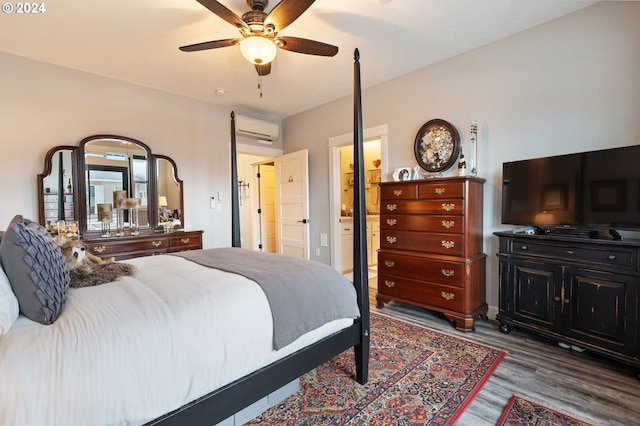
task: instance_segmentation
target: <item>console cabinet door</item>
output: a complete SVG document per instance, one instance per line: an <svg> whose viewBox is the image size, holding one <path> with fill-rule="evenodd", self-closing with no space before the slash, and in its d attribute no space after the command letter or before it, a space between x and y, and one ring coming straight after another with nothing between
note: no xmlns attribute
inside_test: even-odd
<svg viewBox="0 0 640 426"><path fill-rule="evenodd" d="M632 355L637 351L637 323L633 318L637 311L637 303L638 297L634 277L618 274L613 274L589 270L567 268L565 276L565 286L568 290L563 301L566 312L564 314L565 322L563 334L573 338L621 353Z"/></svg>
<svg viewBox="0 0 640 426"><path fill-rule="evenodd" d="M561 315L562 305L560 301L562 290L562 276L563 270L561 266L530 261L518 260L513 260L510 279L513 286L512 300L507 301L509 311L512 319L552 331L560 331L562 326Z"/></svg>

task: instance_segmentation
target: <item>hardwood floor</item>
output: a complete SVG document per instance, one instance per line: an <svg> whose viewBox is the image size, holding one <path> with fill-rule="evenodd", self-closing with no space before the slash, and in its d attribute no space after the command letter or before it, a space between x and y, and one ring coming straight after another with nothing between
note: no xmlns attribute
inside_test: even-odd
<svg viewBox="0 0 640 426"><path fill-rule="evenodd" d="M476 321L476 332L466 333L455 330L444 316L420 308L393 302L380 309L375 308L375 289L370 290L371 310L504 350L508 353L494 373L457 422L457 426L495 425L509 398L515 393L577 415L599 425L623 425L628 426L640 424L640 381L637 377L638 372L635 368L603 358L585 351L581 353L560 347L554 342L520 330L514 330L509 334L500 333L496 320ZM376 279L371 279L372 286Z"/></svg>

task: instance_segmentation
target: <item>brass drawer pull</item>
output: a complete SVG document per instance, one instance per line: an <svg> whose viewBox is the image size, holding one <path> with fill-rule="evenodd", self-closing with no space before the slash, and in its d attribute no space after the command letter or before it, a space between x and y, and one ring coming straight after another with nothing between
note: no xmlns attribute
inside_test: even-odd
<svg viewBox="0 0 640 426"><path fill-rule="evenodd" d="M441 208L442 206L442 209L448 212L456 208L454 203L442 203Z"/></svg>
<svg viewBox="0 0 640 426"><path fill-rule="evenodd" d="M385 280L384 283L386 286L390 288L395 286L395 282L390 280Z"/></svg>
<svg viewBox="0 0 640 426"><path fill-rule="evenodd" d="M522 245L521 248L521 250L525 251L528 250L528 246L526 245Z"/></svg>
<svg viewBox="0 0 640 426"><path fill-rule="evenodd" d="M395 219L387 219L386 221L389 226L393 226L397 224L397 220Z"/></svg>
<svg viewBox="0 0 640 426"><path fill-rule="evenodd" d="M155 240L154 242L153 240L151 244L155 247L158 247L162 245L162 240Z"/></svg>
<svg viewBox="0 0 640 426"><path fill-rule="evenodd" d="M182 238L181 241L183 244L188 244L190 242L190 238L186 237L188 238Z"/></svg>
<svg viewBox="0 0 640 426"><path fill-rule="evenodd" d="M393 268L395 266L395 262L393 261L385 260L385 265L390 268Z"/></svg>
<svg viewBox="0 0 640 426"><path fill-rule="evenodd" d="M441 294L441 295L444 299L450 301L448 300L453 300L455 297L454 293L446 292L443 291Z"/></svg>
<svg viewBox="0 0 640 426"><path fill-rule="evenodd" d="M574 255L572 254L576 253L572 250L566 250L566 254L570 255Z"/></svg>
<svg viewBox="0 0 640 426"><path fill-rule="evenodd" d="M395 189L397 190L394 190L394 194L395 196L399 196L403 194L403 190L399 189Z"/></svg>
<svg viewBox="0 0 640 426"><path fill-rule="evenodd" d="M609 255L608 258L610 260L615 260L616 258L616 256L614 255Z"/></svg>
<svg viewBox="0 0 640 426"><path fill-rule="evenodd" d="M397 205L395 204L387 204L387 210L392 211L396 210L397 209Z"/></svg>
<svg viewBox="0 0 640 426"><path fill-rule="evenodd" d="M93 248L93 252L94 251L98 253L102 253L106 250L106 246L102 245L103 246L97 246Z"/></svg>
<svg viewBox="0 0 640 426"><path fill-rule="evenodd" d="M441 269L442 276L443 275L447 277L453 277L454 275L454 270L446 269Z"/></svg>
<svg viewBox="0 0 640 426"><path fill-rule="evenodd" d="M455 242L453 241L449 241L443 240L441 243L441 245L447 249L450 249L454 247L455 246Z"/></svg>
<svg viewBox="0 0 640 426"><path fill-rule="evenodd" d="M436 189L435 187L435 193L439 195L441 195L445 193L446 191L446 189L441 187L437 187Z"/></svg>
<svg viewBox="0 0 640 426"><path fill-rule="evenodd" d="M393 244L397 242L397 237L393 236L387 236L385 240L391 244Z"/></svg>
<svg viewBox="0 0 640 426"><path fill-rule="evenodd" d="M441 223L444 228L449 229L455 226L455 221L451 220L447 221L448 220L443 220Z"/></svg>

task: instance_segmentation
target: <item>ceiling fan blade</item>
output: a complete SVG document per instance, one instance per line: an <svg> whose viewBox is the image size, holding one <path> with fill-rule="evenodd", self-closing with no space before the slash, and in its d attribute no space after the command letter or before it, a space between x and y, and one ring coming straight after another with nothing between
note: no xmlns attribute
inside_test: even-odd
<svg viewBox="0 0 640 426"><path fill-rule="evenodd" d="M294 21L313 4L315 0L283 0L276 5L265 19L264 24L273 24L277 33L289 25Z"/></svg>
<svg viewBox="0 0 640 426"><path fill-rule="evenodd" d="M271 73L271 61L270 63L259 65L255 65L255 67L259 76L265 76Z"/></svg>
<svg viewBox="0 0 640 426"><path fill-rule="evenodd" d="M220 3L215 0L196 0L201 4L212 12L232 25L238 28L244 29L250 31L248 26L240 17Z"/></svg>
<svg viewBox="0 0 640 426"><path fill-rule="evenodd" d="M312 40L294 37L288 37L284 36L276 38L276 45L282 49L294 52L313 55L324 56L335 56L338 52L338 47L328 44Z"/></svg>
<svg viewBox="0 0 640 426"><path fill-rule="evenodd" d="M179 47L180 50L187 52L199 51L218 48L231 46L239 43L241 39L224 39L222 40L210 41L184 46Z"/></svg>

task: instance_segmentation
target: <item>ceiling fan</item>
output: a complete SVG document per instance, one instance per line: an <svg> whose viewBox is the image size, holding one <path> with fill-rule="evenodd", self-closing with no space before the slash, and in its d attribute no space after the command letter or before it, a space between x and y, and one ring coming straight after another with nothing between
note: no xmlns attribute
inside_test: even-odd
<svg viewBox="0 0 640 426"><path fill-rule="evenodd" d="M316 41L295 37L279 36L278 33L294 21L313 4L315 0L283 0L279 3L268 13L264 11L268 4L268 0L246 0L251 9L240 17L217 1L213 0L196 0L202 5L220 17L234 26L240 31L242 38L226 39L199 43L180 47L181 51L189 52L220 48L239 44L243 56L255 66L259 76L264 76L269 74L271 70L271 63L276 56L277 48L299 53L322 56L333 56L337 54L339 47Z"/></svg>

